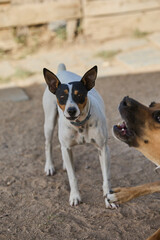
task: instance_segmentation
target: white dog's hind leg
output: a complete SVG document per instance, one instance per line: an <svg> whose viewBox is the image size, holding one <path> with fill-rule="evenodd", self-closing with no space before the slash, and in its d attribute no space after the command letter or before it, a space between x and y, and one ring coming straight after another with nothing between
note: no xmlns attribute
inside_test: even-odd
<svg viewBox="0 0 160 240"><path fill-rule="evenodd" d="M78 205L81 201L80 193L79 192L77 182L73 165L72 152L72 150L62 146L62 148L61 146L63 160L66 168L69 180L70 187L71 191L70 192L70 196L69 201L71 206L73 206Z"/></svg>
<svg viewBox="0 0 160 240"><path fill-rule="evenodd" d="M45 154L46 158L45 171L46 175L53 175L55 171L52 158L52 139L53 133L57 120L58 111L57 109L56 98L52 93L51 94L47 88L46 90L43 97L43 105L45 117L44 129L45 141Z"/></svg>
<svg viewBox="0 0 160 240"><path fill-rule="evenodd" d="M106 196L105 198L105 202L106 208L110 208L113 209L117 208L116 204L112 203L111 203L106 199L108 193L109 195L110 191L110 154L108 146L105 144L102 148L100 152L99 151L99 156L102 173L103 179L103 195Z"/></svg>

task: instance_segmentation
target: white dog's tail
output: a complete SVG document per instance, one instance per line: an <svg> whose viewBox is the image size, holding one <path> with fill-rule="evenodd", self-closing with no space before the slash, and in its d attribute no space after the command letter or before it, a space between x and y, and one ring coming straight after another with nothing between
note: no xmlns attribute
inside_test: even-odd
<svg viewBox="0 0 160 240"><path fill-rule="evenodd" d="M61 63L58 65L58 72L56 73L59 73L63 71L66 71L66 67L65 64Z"/></svg>

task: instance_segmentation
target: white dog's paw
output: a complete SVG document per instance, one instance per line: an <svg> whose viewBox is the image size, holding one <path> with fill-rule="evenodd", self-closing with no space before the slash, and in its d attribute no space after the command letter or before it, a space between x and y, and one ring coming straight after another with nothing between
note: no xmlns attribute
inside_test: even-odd
<svg viewBox="0 0 160 240"><path fill-rule="evenodd" d="M46 163L45 165L45 169L44 170L47 176L51 176L54 175L55 171L54 165L51 163L50 164Z"/></svg>
<svg viewBox="0 0 160 240"><path fill-rule="evenodd" d="M78 193L72 193L71 192L69 201L71 206L76 206L82 202L81 199L80 194Z"/></svg>
<svg viewBox="0 0 160 240"><path fill-rule="evenodd" d="M105 204L107 209L116 209L120 206L118 204L112 203L109 201L107 197L105 197Z"/></svg>
<svg viewBox="0 0 160 240"><path fill-rule="evenodd" d="M107 199L110 203L114 203L118 201L118 200L115 193L109 193L111 194L107 194Z"/></svg>

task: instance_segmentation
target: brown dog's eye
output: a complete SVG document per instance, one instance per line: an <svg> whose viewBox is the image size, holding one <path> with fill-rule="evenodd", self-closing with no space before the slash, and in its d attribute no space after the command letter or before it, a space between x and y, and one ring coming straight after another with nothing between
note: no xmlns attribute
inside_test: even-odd
<svg viewBox="0 0 160 240"><path fill-rule="evenodd" d="M152 103L148 106L150 107L154 107L156 103L154 102L150 102Z"/></svg>
<svg viewBox="0 0 160 240"><path fill-rule="evenodd" d="M153 114L153 116L156 121L156 122L160 123L160 111L155 111Z"/></svg>

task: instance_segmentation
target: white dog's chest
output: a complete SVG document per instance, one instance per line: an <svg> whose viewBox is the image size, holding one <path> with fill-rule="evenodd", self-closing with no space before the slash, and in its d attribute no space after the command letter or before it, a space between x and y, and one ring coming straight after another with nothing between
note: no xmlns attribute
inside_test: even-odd
<svg viewBox="0 0 160 240"><path fill-rule="evenodd" d="M89 125L91 124L87 124L87 125L75 128L67 126L63 127L63 132L62 129L59 125L59 138L60 142L64 142L62 143L68 146L66 147L71 147L75 145L89 143L95 144L97 147L104 143L101 143L101 142L103 138L100 136L100 132L98 128L99 127L93 127Z"/></svg>
<svg viewBox="0 0 160 240"><path fill-rule="evenodd" d="M75 138L76 144L80 144L89 143L91 142L91 131L87 128L89 128L88 125L85 129L85 127L79 127L77 133L76 131L76 136Z"/></svg>

